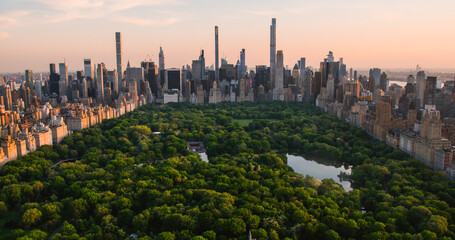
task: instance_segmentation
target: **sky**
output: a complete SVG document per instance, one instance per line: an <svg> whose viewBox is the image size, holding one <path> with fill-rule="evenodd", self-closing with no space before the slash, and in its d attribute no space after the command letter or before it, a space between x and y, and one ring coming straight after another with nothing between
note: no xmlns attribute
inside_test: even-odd
<svg viewBox="0 0 455 240"><path fill-rule="evenodd" d="M455 13L455 1L451 0L308 0L232 0L228 1L214 0L0 0L0 72L22 72L26 69L31 69L35 72L49 71L49 63L58 63L66 60L70 71L83 70L83 58L92 58L94 63L104 62L108 69L115 69L115 32L122 32L124 68L129 59L132 66L139 66L140 62L147 59L158 62L159 46L163 47L167 68L183 66L198 58L201 49L205 49L206 65L214 64L214 26L219 25L220 47L220 57L227 57L229 62L235 64L242 48L246 48L246 64L250 67L257 65L269 65L270 24L273 17L277 19L277 50L283 50L285 65L293 66L300 57L306 57L307 65L317 67L329 51L333 51L336 59L343 57L348 68L363 69L374 67L386 68L414 68L418 64L424 68L446 68L455 69Z"/></svg>

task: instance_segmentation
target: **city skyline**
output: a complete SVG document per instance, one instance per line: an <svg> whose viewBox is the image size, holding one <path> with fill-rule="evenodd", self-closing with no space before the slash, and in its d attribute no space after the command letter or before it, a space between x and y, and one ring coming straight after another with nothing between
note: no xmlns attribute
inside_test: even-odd
<svg viewBox="0 0 455 240"><path fill-rule="evenodd" d="M300 57L305 57L309 66L318 67L318 63L330 51L334 52L336 58L343 56L350 67L361 69L374 67L412 69L418 64L424 68L455 68L455 61L451 56L455 54L455 48L450 41L455 35L451 32L447 33L448 24L454 17L450 16L450 7L454 2L438 0L429 5L422 1L404 1L397 3L386 1L367 3L356 1L321 3L300 3L293 1L283 5L261 0L261 7L249 2L242 5L236 1L231 4L214 3L209 5L199 1L192 2L173 0L123 2L114 0L85 3L74 3L70 1L36 0L22 2L4 1L0 19L0 72L21 72L25 69L31 69L37 72L46 72L48 62L61 62L66 58L70 72L83 69L83 58L91 58L94 63L104 62L109 70L116 67L116 57L113 53L112 33L122 32L123 63L130 61L136 67L142 60L151 58L153 62L158 62L159 46L166 52L166 65L170 67L182 67L198 56L201 49L205 50L207 66L215 65L215 52L213 38L213 29L215 25L219 27L219 56L228 58L230 63L235 63L239 58L239 51L244 48L247 52L246 65L250 68L256 65L269 65L269 26L271 18L277 18L277 50L284 50L284 65L292 67ZM150 18L147 9L153 13ZM195 11L185 11L188 7ZM43 16L39 21L37 15Z"/></svg>

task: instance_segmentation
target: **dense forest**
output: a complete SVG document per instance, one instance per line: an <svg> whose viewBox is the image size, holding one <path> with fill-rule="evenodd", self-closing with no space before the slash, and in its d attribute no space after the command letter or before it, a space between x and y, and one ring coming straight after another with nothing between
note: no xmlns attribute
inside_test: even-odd
<svg viewBox="0 0 455 240"><path fill-rule="evenodd" d="M202 105L177 104L144 106L119 118L107 120L97 126L74 133L59 145L47 146L7 164L0 171L0 239L125 239L137 235L139 239L182 240L248 239L249 232L257 240L272 239L455 239L455 183L447 181L444 173L432 171L419 161L372 138L365 132L321 111L315 107L301 103L229 103ZM310 154L327 158L338 164L353 166L351 179L354 190L347 192L330 178L320 181L295 173L286 163L286 153ZM187 150L187 141L203 141L210 161L205 163L197 154Z"/></svg>

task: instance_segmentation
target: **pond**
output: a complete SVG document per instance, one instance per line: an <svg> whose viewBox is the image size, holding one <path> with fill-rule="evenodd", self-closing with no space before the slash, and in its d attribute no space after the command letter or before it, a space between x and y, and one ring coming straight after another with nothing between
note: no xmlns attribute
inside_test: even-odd
<svg viewBox="0 0 455 240"><path fill-rule="evenodd" d="M351 167L347 168L342 165L338 167L329 164L330 161L318 160L308 160L301 156L297 156L289 154L287 154L287 159L288 165L292 167L296 173L301 174L305 176L308 175L313 177L319 180L328 179L330 178L341 185L342 185L345 190L348 191L352 190L351 184L349 181L345 181L341 180L338 176L341 172L345 172L350 175L351 171Z"/></svg>

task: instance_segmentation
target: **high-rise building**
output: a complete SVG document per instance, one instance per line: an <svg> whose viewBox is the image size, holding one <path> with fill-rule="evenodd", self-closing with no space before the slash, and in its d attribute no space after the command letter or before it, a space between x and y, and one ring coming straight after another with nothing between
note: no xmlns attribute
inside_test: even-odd
<svg viewBox="0 0 455 240"><path fill-rule="evenodd" d="M200 82L202 79L202 74L201 76L202 70L202 65L200 60L193 60L192 63L192 68L191 66L192 74L192 80L197 83L201 83Z"/></svg>
<svg viewBox="0 0 455 240"><path fill-rule="evenodd" d="M34 88L34 78L33 71L29 69L25 70L25 84L32 89Z"/></svg>
<svg viewBox="0 0 455 240"><path fill-rule="evenodd" d="M284 81L284 61L283 52L284 51L280 50L277 51L277 55L276 70L275 83L273 99L276 100L284 101L283 87Z"/></svg>
<svg viewBox="0 0 455 240"><path fill-rule="evenodd" d="M116 69L112 70L114 71L108 71L108 80L109 86L113 91L114 95L119 93L118 84L118 74Z"/></svg>
<svg viewBox="0 0 455 240"><path fill-rule="evenodd" d="M115 84L114 82L114 86L118 86L115 88L113 88L113 91L117 93L118 93L118 87L122 82L123 73L122 60L122 47L121 32L117 32L115 33L116 47L116 53L117 71L117 79Z"/></svg>
<svg viewBox="0 0 455 240"><path fill-rule="evenodd" d="M170 90L177 90L180 92L182 89L182 84L180 80L180 69L176 68L166 69L166 80L165 78L167 89Z"/></svg>
<svg viewBox="0 0 455 240"><path fill-rule="evenodd" d="M433 105L435 104L434 100L435 100L436 87L437 83L437 78L435 77L427 77L427 78L425 81L424 100L424 104L427 105Z"/></svg>
<svg viewBox="0 0 455 240"><path fill-rule="evenodd" d="M240 79L245 76L246 71L245 54L245 49L242 49L241 53L240 51L240 69L238 71L238 79Z"/></svg>
<svg viewBox="0 0 455 240"><path fill-rule="evenodd" d="M340 72L341 68L340 66L343 65L342 60L342 59L336 63L334 59L333 52L329 50L329 53L322 63L320 63L321 81L321 87L327 88L328 94L330 96L335 96L335 92L337 88L341 86L340 82L341 80L341 76ZM328 86L329 79L329 75L331 75L333 79L333 83L331 83L330 89Z"/></svg>
<svg viewBox="0 0 455 240"><path fill-rule="evenodd" d="M104 101L104 86L103 75L103 71L104 67L103 64L98 64L97 71L96 83L97 95L97 100L100 101Z"/></svg>
<svg viewBox="0 0 455 240"><path fill-rule="evenodd" d="M140 84L140 83L144 78L144 69L141 67L130 67L129 62L126 69L126 78L129 82L132 78L133 79L136 81L136 88L139 88ZM137 89L138 92L142 91L140 90L142 89Z"/></svg>
<svg viewBox="0 0 455 240"><path fill-rule="evenodd" d="M389 81L387 77L387 74L384 72L383 72L380 77L380 85L379 85L381 90L385 92L388 92L389 88Z"/></svg>
<svg viewBox="0 0 455 240"><path fill-rule="evenodd" d="M59 84L59 96L61 97L65 95L66 95L67 88L68 84L68 67L66 62L59 64L59 71L60 75Z"/></svg>
<svg viewBox="0 0 455 240"><path fill-rule="evenodd" d="M0 96L2 96L4 101L5 109L8 110L12 110L12 98L11 89L9 85L3 85L5 86L0 86Z"/></svg>
<svg viewBox="0 0 455 240"><path fill-rule="evenodd" d="M199 57L199 61L201 62L201 80L205 80L205 61L204 50L201 50L201 53Z"/></svg>
<svg viewBox="0 0 455 240"><path fill-rule="evenodd" d="M219 38L218 31L218 26L215 26L215 80L218 84L219 82L219 43L218 36Z"/></svg>
<svg viewBox="0 0 455 240"><path fill-rule="evenodd" d="M409 75L407 79L407 83L414 84L415 84L415 79L413 75Z"/></svg>
<svg viewBox="0 0 455 240"><path fill-rule="evenodd" d="M59 87L60 75L56 73L56 68L55 64L51 63L50 66L49 85L49 93L50 95L55 94L59 95Z"/></svg>
<svg viewBox="0 0 455 240"><path fill-rule="evenodd" d="M49 64L50 68L50 74L55 74L56 72L56 68L54 63L50 63L52 64Z"/></svg>
<svg viewBox="0 0 455 240"><path fill-rule="evenodd" d="M304 99L303 97L304 102L314 104L315 98L314 98L313 79L313 70L310 68L306 68L304 71L304 79L303 83L304 89Z"/></svg>
<svg viewBox="0 0 455 240"><path fill-rule="evenodd" d="M419 71L417 74L416 92L417 104L418 109L424 105L424 101L425 83L425 72L423 71Z"/></svg>
<svg viewBox="0 0 455 240"><path fill-rule="evenodd" d="M300 75L299 80L297 84L299 86L304 85L305 74L306 66L306 58L304 58L302 57L299 61L299 67L300 71L299 73Z"/></svg>
<svg viewBox="0 0 455 240"><path fill-rule="evenodd" d="M272 86L270 78L270 70L267 66L263 65L260 65L256 66L256 72L253 83L253 86L255 98L257 101L259 98L259 92L260 86L262 86L264 90L265 93L270 91L272 90Z"/></svg>
<svg viewBox="0 0 455 240"><path fill-rule="evenodd" d="M376 101L376 120L378 123L382 125L386 125L390 123L392 115L391 114L391 107L390 103L382 101L378 101L377 103Z"/></svg>
<svg viewBox="0 0 455 240"><path fill-rule="evenodd" d="M84 76L87 78L85 79L91 78L89 79L94 80L94 66L91 59L84 59Z"/></svg>
<svg viewBox="0 0 455 240"><path fill-rule="evenodd" d="M22 99L24 103L26 108L29 108L31 103L31 93L30 89L26 86L22 84L19 90L19 94Z"/></svg>
<svg viewBox="0 0 455 240"><path fill-rule="evenodd" d="M377 68L372 68L374 69L370 69L369 73L370 77L373 77L374 79L375 87L376 89L379 85L380 86L381 69Z"/></svg>
<svg viewBox="0 0 455 240"><path fill-rule="evenodd" d="M150 60L151 61L145 61L141 62L141 66L144 70L144 80L149 83L148 84L152 93L156 96L158 91L159 90L157 89L162 87L158 85L157 78L157 67L154 62ZM148 90L146 89L145 89L146 91Z"/></svg>
<svg viewBox="0 0 455 240"><path fill-rule="evenodd" d="M87 98L88 96L87 82L85 76L82 80L82 87L81 85L82 91L82 96L83 98Z"/></svg>
<svg viewBox="0 0 455 240"><path fill-rule="evenodd" d="M272 84L275 84L275 79L276 75L275 70L276 72L276 19L274 18L272 18L272 23L270 27L270 75ZM272 87L275 88L275 86Z"/></svg>
<svg viewBox="0 0 455 240"><path fill-rule="evenodd" d="M35 84L34 88L35 90L35 94L38 99L42 99L42 74L40 78L41 79L36 80L34 86Z"/></svg>
<svg viewBox="0 0 455 240"><path fill-rule="evenodd" d="M159 60L159 71L164 70L165 70L165 59L163 51L161 46L160 45Z"/></svg>

